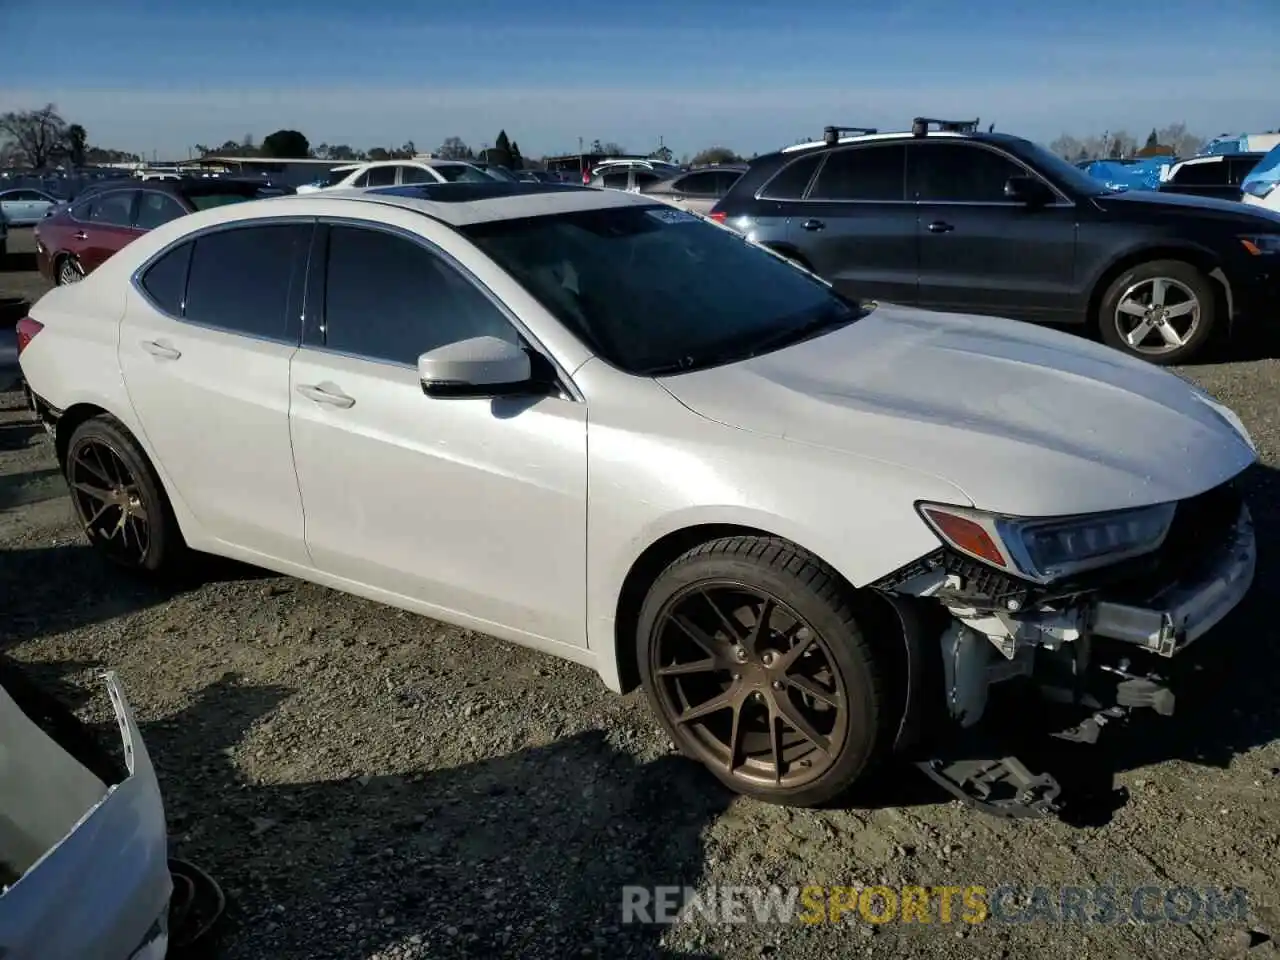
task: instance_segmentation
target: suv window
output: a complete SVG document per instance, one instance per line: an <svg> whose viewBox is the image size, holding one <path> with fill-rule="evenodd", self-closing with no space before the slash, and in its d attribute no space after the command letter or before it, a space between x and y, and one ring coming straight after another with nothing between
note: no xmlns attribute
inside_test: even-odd
<svg viewBox="0 0 1280 960"><path fill-rule="evenodd" d="M900 201L905 198L904 189L906 162L904 145L894 144L845 148L830 151L809 194L809 200L866 201Z"/></svg>
<svg viewBox="0 0 1280 960"><path fill-rule="evenodd" d="M144 191L140 193L135 225L139 230L150 230L186 214L184 208L171 196L151 191Z"/></svg>
<svg viewBox="0 0 1280 960"><path fill-rule="evenodd" d="M1221 160L1197 163L1188 163L1181 166L1171 181L1179 185L1227 185L1227 160Z"/></svg>
<svg viewBox="0 0 1280 960"><path fill-rule="evenodd" d="M428 183L437 182L436 178L426 169L420 167L406 166L400 168L401 176L399 181L403 184Z"/></svg>
<svg viewBox="0 0 1280 960"><path fill-rule="evenodd" d="M802 157L787 164L759 191L759 196L764 199L785 200L798 200L802 199L824 155L820 153L814 153Z"/></svg>
<svg viewBox="0 0 1280 960"><path fill-rule="evenodd" d="M371 168L367 173L367 185L370 187L376 187L394 185L396 181L397 170L397 166L383 166Z"/></svg>
<svg viewBox="0 0 1280 960"><path fill-rule="evenodd" d="M705 171L690 174L673 183L673 189L677 192L685 195L699 197L709 197L716 196L716 190L718 176L717 172Z"/></svg>
<svg viewBox="0 0 1280 960"><path fill-rule="evenodd" d="M1252 170L1260 163L1261 157L1255 154L1254 156L1229 158L1225 161L1229 168L1228 175L1228 184L1233 185L1240 185Z"/></svg>
<svg viewBox="0 0 1280 960"><path fill-rule="evenodd" d="M191 255L194 243L187 242L167 253L150 266L141 280L141 285L159 309L173 317L181 317Z"/></svg>
<svg viewBox="0 0 1280 960"><path fill-rule="evenodd" d="M87 219L91 223L129 228L132 222L132 209L136 191L127 191L115 191L95 196L91 202Z"/></svg>
<svg viewBox="0 0 1280 960"><path fill-rule="evenodd" d="M354 227L336 226L330 228L325 288L325 346L355 356L414 365L422 352L476 336L493 336L519 343L518 335L503 313L481 290L449 264L419 244L384 231Z"/></svg>
<svg viewBox="0 0 1280 960"><path fill-rule="evenodd" d="M724 197L742 175L740 171L721 170L715 173L715 180L713 188L713 195L717 197Z"/></svg>
<svg viewBox="0 0 1280 960"><path fill-rule="evenodd" d="M355 188L368 187L371 170L366 170L354 179L349 186Z"/></svg>
<svg viewBox="0 0 1280 960"><path fill-rule="evenodd" d="M194 242L186 291L185 318L191 321L245 334L279 340L286 338L289 297L295 271L309 242L311 226L302 224L269 224L228 229L198 237Z"/></svg>
<svg viewBox="0 0 1280 960"><path fill-rule="evenodd" d="M604 188L624 190L628 187L630 172L625 170L611 170L601 175L601 184Z"/></svg>
<svg viewBox="0 0 1280 960"><path fill-rule="evenodd" d="M960 143L914 144L911 151L911 181L916 198L921 201L984 203L1007 203L1003 188L1010 177L1027 175L1025 169L1007 157L979 145Z"/></svg>

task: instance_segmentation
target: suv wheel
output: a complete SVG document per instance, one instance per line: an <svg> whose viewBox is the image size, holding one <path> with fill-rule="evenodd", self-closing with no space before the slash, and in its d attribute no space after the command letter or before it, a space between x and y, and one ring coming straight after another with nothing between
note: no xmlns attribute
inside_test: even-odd
<svg viewBox="0 0 1280 960"><path fill-rule="evenodd" d="M1143 263L1124 271L1109 287L1102 298L1097 319L1103 340L1111 346L1160 365L1186 363L1202 350L1210 336L1216 320L1217 303L1212 281L1197 268L1186 262L1163 260Z"/></svg>

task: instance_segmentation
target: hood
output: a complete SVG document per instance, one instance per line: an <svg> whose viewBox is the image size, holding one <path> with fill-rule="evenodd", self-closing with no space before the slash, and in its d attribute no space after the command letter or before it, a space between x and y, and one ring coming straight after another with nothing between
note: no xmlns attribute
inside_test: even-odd
<svg viewBox="0 0 1280 960"><path fill-rule="evenodd" d="M1188 194L1136 190L1103 195L1092 198L1099 208L1108 212L1123 213L1138 205L1152 213L1166 212L1172 215L1183 216L1199 214L1214 219L1234 221L1251 227L1272 230L1280 230L1280 214L1263 209L1253 208L1234 201Z"/></svg>
<svg viewBox="0 0 1280 960"><path fill-rule="evenodd" d="M862 320L836 331L748 361L660 379L661 385L693 412L728 426L847 453L945 479L962 490L978 508L1026 516L1045 516L1106 510L1188 498L1229 479L1256 460L1253 448L1200 391L1170 372L1082 338L1010 320L937 313L883 304Z"/></svg>

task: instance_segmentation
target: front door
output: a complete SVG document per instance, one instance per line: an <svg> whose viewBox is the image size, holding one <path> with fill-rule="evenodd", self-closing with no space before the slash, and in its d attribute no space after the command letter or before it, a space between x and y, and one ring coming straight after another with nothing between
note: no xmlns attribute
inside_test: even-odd
<svg viewBox="0 0 1280 960"><path fill-rule="evenodd" d="M915 206L905 198L905 147L901 144L871 144L846 146L828 152L803 201L787 205L789 244L800 252L816 272L848 297L912 304L917 298L917 235Z"/></svg>
<svg viewBox="0 0 1280 960"><path fill-rule="evenodd" d="M206 233L173 249L152 264L140 281L145 294L130 293L120 331L118 353L127 391L153 455L174 483L175 490L209 535L236 548L294 563L307 564L301 502L289 438L289 361L297 347L303 278L312 223L247 226Z"/></svg>
<svg viewBox="0 0 1280 960"><path fill-rule="evenodd" d="M536 637L585 645L586 406L566 396L500 399L427 397L417 374L417 357L436 347L483 334L522 341L503 308L451 258L425 239L366 225L330 225L322 267L312 286L323 294L310 296L303 346L291 364L291 434L306 516L306 541L317 568L326 573L431 606L445 619L452 613ZM313 314L310 304L323 301L323 314ZM442 226L438 240L456 242ZM423 231L435 229L423 218Z"/></svg>
<svg viewBox="0 0 1280 960"><path fill-rule="evenodd" d="M1006 154L984 144L939 138L912 143L909 149L909 190L918 201L920 306L932 309L1012 317L1036 322L1073 323L1086 314L1075 284L1076 209L1065 197L1047 205L1031 206L1004 198L1004 185L1011 176L1035 175Z"/></svg>

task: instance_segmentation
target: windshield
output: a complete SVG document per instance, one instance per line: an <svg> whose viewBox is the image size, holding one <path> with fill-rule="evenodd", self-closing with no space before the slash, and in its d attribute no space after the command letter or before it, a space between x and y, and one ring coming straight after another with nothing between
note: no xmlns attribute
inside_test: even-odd
<svg viewBox="0 0 1280 960"><path fill-rule="evenodd" d="M464 228L467 235L594 351L620 369L642 375L679 372L732 362L782 347L798 339L856 320L864 312L823 283L738 235L694 215L662 205L629 206L477 224Z"/></svg>
<svg viewBox="0 0 1280 960"><path fill-rule="evenodd" d="M1083 170L1036 143L1020 139L1010 144L1018 155L1034 167L1042 171L1056 182L1079 194L1087 196L1098 196L1119 192L1114 188L1109 187Z"/></svg>

